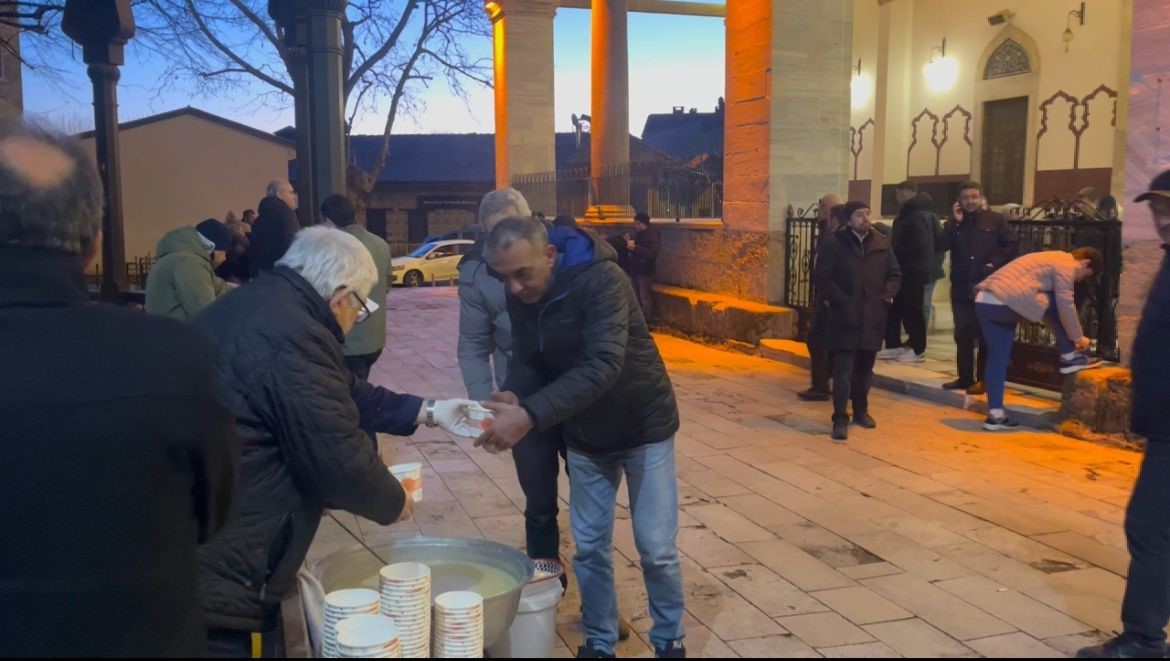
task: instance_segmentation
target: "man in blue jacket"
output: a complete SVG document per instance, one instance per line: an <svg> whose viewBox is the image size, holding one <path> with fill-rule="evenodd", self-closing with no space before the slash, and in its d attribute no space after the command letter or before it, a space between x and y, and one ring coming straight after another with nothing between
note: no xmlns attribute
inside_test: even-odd
<svg viewBox="0 0 1170 661"><path fill-rule="evenodd" d="M1121 616L1125 632L1101 645L1084 648L1078 652L1077 658L1164 658L1167 653L1165 628L1170 618L1170 506L1170 404L1170 377L1167 372L1170 361L1170 343L1166 340L1170 325L1170 257L1169 253L1163 259L1149 292L1132 351L1132 399L1131 426L1133 431L1146 437L1145 455L1127 511L1125 526L1131 558ZM1153 178L1149 190L1136 198L1137 202L1148 202L1163 249L1170 250L1170 169Z"/></svg>
<svg viewBox="0 0 1170 661"><path fill-rule="evenodd" d="M654 623L649 636L660 658L684 658L683 635L684 595L676 541L678 504L674 436L679 428L679 414L671 382L639 306L630 280L617 264L614 249L594 234L574 228L554 228L551 232L533 218L510 218L496 225L485 244L485 259L505 287L513 334L513 352L504 389L487 404L496 414L493 425L475 443L495 452L511 448L532 432L542 432L560 425L568 448L571 523L577 551L573 561L582 597L585 642L578 651L578 658L612 658L619 638L617 600L612 567L613 535L617 490L623 476L629 481L631 518Z"/></svg>

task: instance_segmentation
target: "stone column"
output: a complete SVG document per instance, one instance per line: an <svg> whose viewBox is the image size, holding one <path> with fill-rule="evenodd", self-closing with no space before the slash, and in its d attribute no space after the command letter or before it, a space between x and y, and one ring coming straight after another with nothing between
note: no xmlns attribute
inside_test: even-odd
<svg viewBox="0 0 1170 661"><path fill-rule="evenodd" d="M591 118L590 126L592 201L588 216L592 218L632 218L629 194L629 74L628 49L628 0L592 0L591 41Z"/></svg>
<svg viewBox="0 0 1170 661"><path fill-rule="evenodd" d="M495 135L496 185L500 188L510 186L512 175L534 173L553 173L556 168L554 115L553 24L556 8L556 0L489 0L484 6L492 21L495 88ZM555 178L552 185L555 192Z"/></svg>
<svg viewBox="0 0 1170 661"><path fill-rule="evenodd" d="M312 168L311 179L305 182L312 186L314 204L335 193L346 194L346 148L345 144L341 28L341 24L346 4L345 0L302 0L308 29L308 71L309 99L308 103ZM317 218L317 209L313 207L302 211L302 223L305 217Z"/></svg>
<svg viewBox="0 0 1170 661"><path fill-rule="evenodd" d="M1136 328L1153 277L1164 254L1159 248L1160 244L1147 205L1131 201L1147 189L1150 179L1165 168L1170 139L1161 128L1170 125L1170 103L1166 99L1170 92L1170 50L1164 46L1170 38L1170 8L1162 0L1133 0L1133 18L1131 26L1131 62L1128 78L1128 114L1124 135L1126 142L1124 193L1118 196L1125 212L1123 231L1125 250L1118 310L1119 340L1123 361L1128 362Z"/></svg>
<svg viewBox="0 0 1170 661"><path fill-rule="evenodd" d="M874 155L870 203L875 214L880 213L883 184L899 182L906 178L907 166L905 150L900 148L889 149L888 145L908 145L908 122L913 113L909 109L909 95L911 87L911 74L921 70L911 64L910 54L913 44L913 3L904 2L896 3L891 0L879 0L878 51L875 76L874 118L875 122L872 144Z"/></svg>
<svg viewBox="0 0 1170 661"><path fill-rule="evenodd" d="M727 104L725 128L725 152L724 219L728 240L743 241L747 232L756 242L767 246L766 256L753 265L730 264L731 268L742 269L743 277L756 279L745 287L752 297L778 304L784 300L786 221L787 207L806 208L828 192L846 192L849 168L850 85L852 54L852 0L727 0Z"/></svg>

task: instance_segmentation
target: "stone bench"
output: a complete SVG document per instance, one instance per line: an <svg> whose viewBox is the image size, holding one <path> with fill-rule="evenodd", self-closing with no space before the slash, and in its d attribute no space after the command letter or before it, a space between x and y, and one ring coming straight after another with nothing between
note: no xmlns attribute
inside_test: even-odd
<svg viewBox="0 0 1170 661"><path fill-rule="evenodd" d="M687 334L702 336L718 340L740 342L756 346L765 338L788 338L796 336L797 312L793 309L754 302L724 295L665 285L654 285L655 322L663 326L681 331Z"/></svg>

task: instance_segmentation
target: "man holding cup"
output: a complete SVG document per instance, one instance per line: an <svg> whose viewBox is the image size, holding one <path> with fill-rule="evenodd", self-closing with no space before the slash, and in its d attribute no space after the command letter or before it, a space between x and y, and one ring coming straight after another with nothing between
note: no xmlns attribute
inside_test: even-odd
<svg viewBox="0 0 1170 661"><path fill-rule="evenodd" d="M683 658L684 596L676 541L678 502L674 445L680 419L672 385L629 280L617 263L613 247L595 235L575 228L547 228L537 220L519 217L506 219L491 229L483 254L494 275L504 283L513 334L513 352L503 390L484 405L494 412L494 422L475 443L493 452L510 449L528 435L561 425L568 448L571 523L577 549L573 562L581 593L585 638L578 658L613 658L618 640L619 624L612 563L613 533L617 492L623 476L629 480L631 518L654 623L649 635L659 658Z"/></svg>

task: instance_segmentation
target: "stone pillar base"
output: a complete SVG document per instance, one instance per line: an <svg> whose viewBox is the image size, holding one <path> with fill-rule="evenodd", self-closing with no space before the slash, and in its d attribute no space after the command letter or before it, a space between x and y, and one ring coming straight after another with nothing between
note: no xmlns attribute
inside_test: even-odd
<svg viewBox="0 0 1170 661"><path fill-rule="evenodd" d="M633 206L626 205L600 204L602 205L591 205L586 212L585 219L592 221L610 221L621 220L628 221L632 220L635 214Z"/></svg>
<svg viewBox="0 0 1170 661"><path fill-rule="evenodd" d="M1058 430L1067 435L1112 444L1132 447L1134 439L1129 436L1128 428L1131 400L1131 376L1129 370L1121 367L1108 366L1079 372L1065 379L1062 397L1061 420Z"/></svg>

